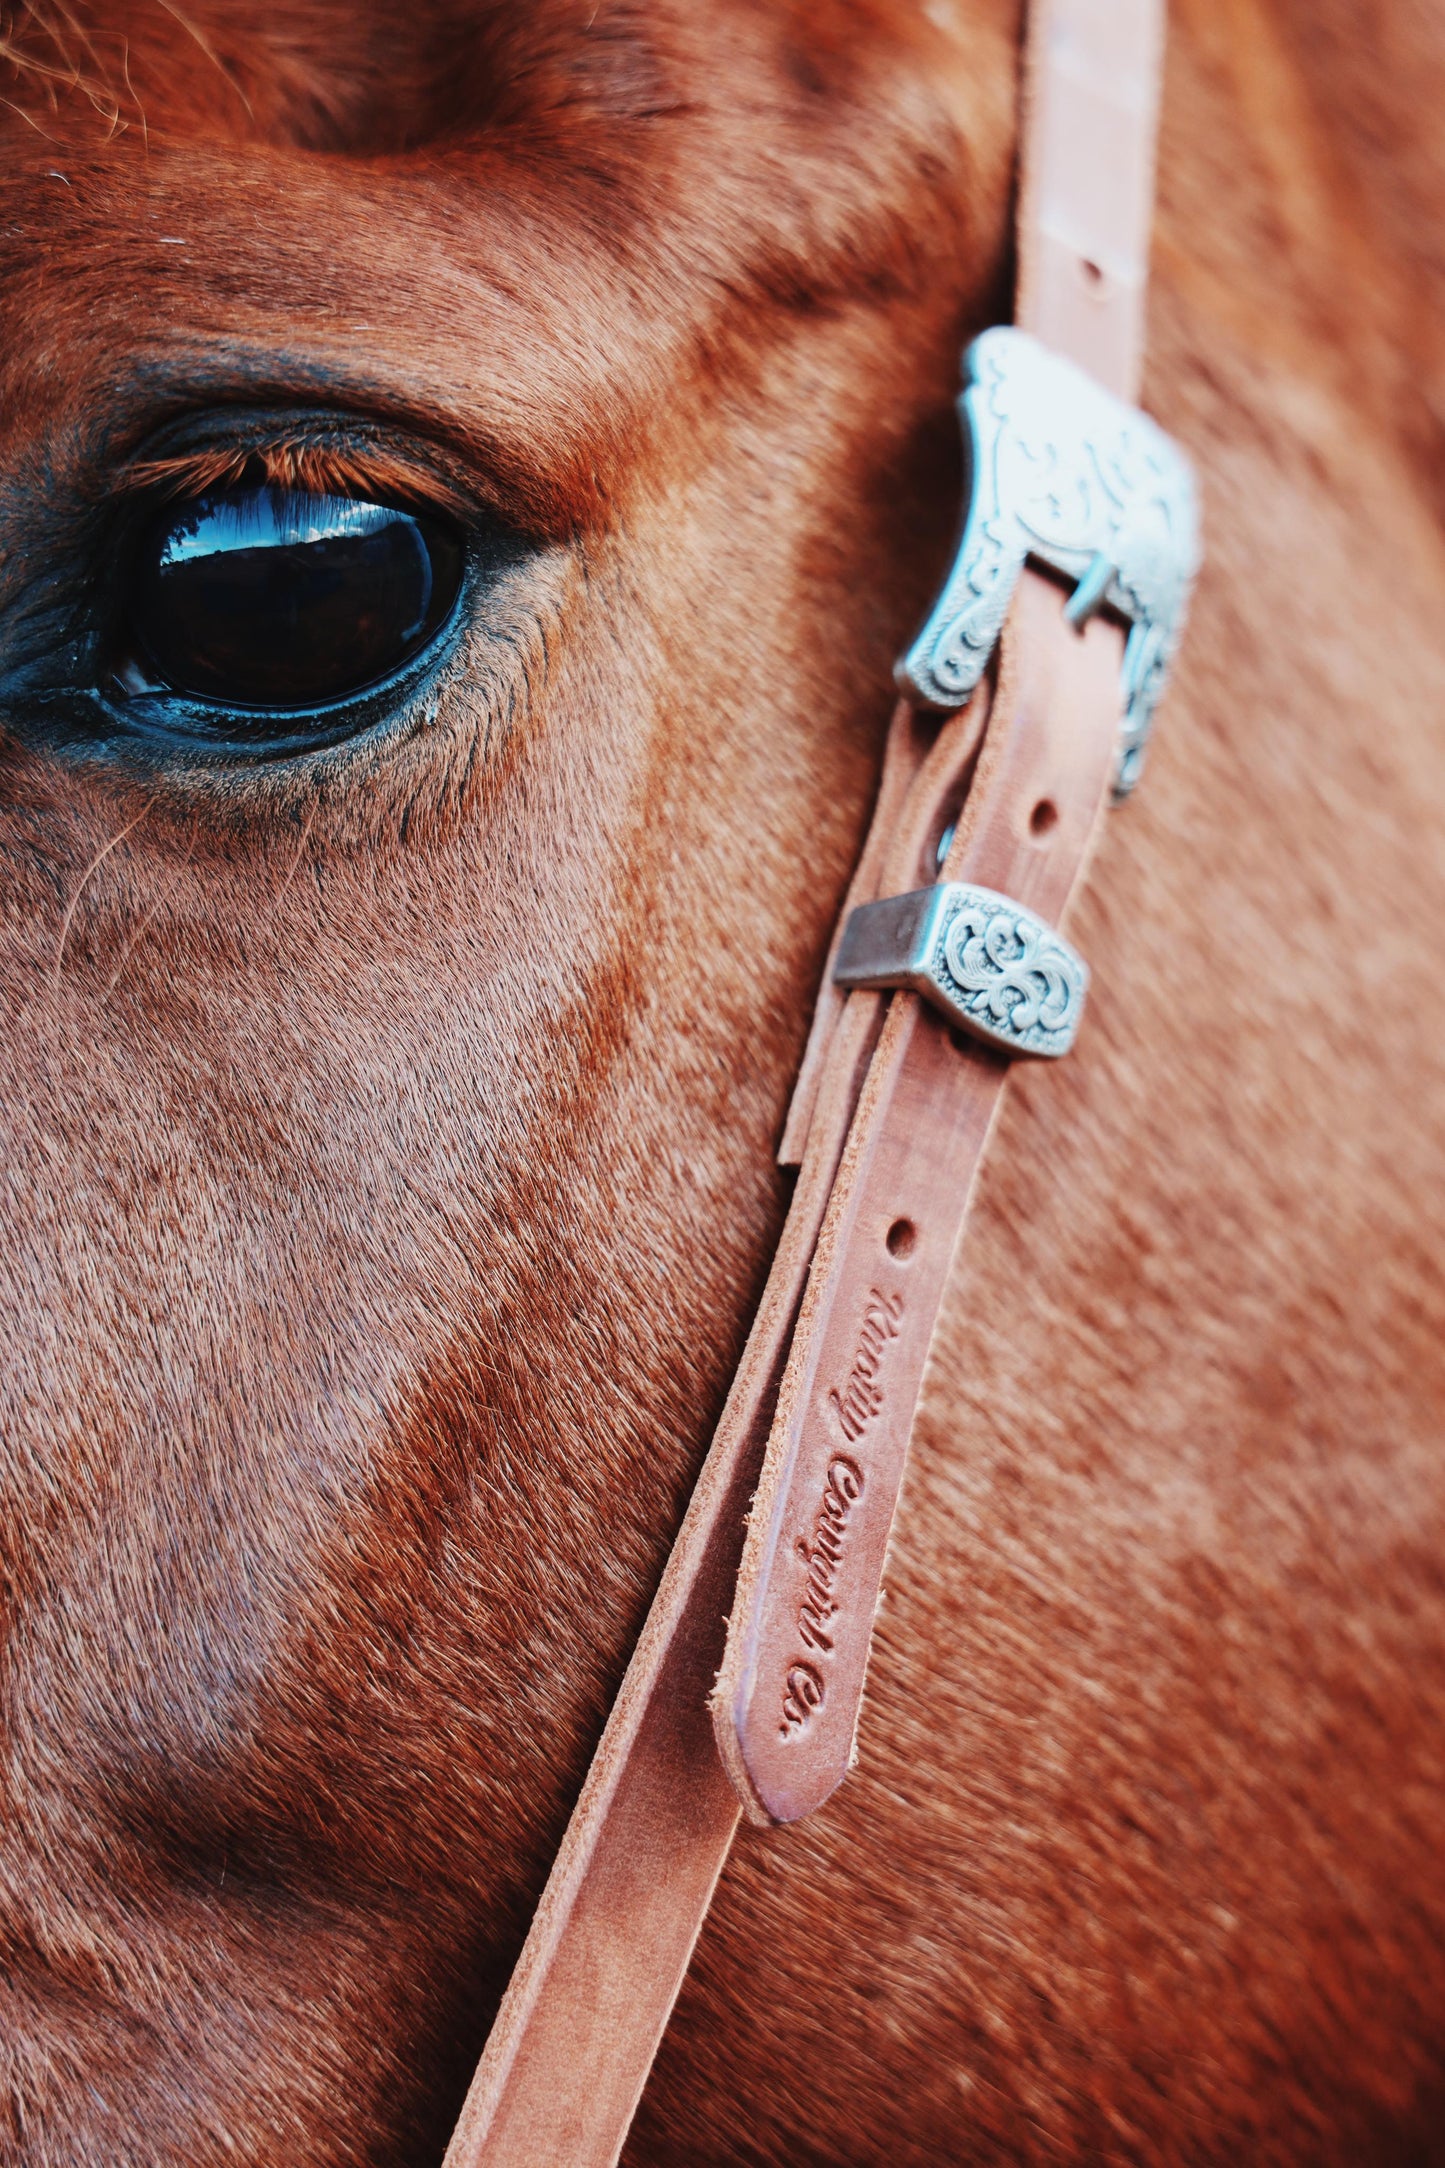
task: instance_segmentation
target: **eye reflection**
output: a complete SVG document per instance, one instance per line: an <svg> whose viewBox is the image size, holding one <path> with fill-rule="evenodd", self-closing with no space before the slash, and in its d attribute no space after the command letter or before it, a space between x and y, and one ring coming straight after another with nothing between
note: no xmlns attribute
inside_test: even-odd
<svg viewBox="0 0 1445 2168"><path fill-rule="evenodd" d="M390 506L263 485L208 494L168 513L144 546L133 590L130 628L137 659L164 688L232 707L291 710L335 702L381 679L418 652L438 630L455 604L464 566L462 542L442 521Z"/></svg>

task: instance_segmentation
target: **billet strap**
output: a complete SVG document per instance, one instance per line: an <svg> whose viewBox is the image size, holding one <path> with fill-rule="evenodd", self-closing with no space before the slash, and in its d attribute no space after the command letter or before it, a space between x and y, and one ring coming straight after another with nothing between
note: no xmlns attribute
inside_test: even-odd
<svg viewBox="0 0 1445 2168"><path fill-rule="evenodd" d="M945 1283L1010 1066L999 1053L963 1038L915 992L894 993L819 1237L753 1510L714 1705L719 1751L749 1811L759 1822L796 1820L821 1804L849 1769L885 1555L918 1394ZM1116 626L1096 619L1081 636L1064 622L1059 589L1026 571L1005 633L999 680L979 761L943 869L944 877L1002 892L1046 920L1057 921L1077 888L1112 782L1117 750L1122 639Z"/></svg>
<svg viewBox="0 0 1445 2168"><path fill-rule="evenodd" d="M1126 402L1137 400L1141 371L1165 23L1165 0L1029 0L1018 231L1017 323L1054 352L1066 356Z"/></svg>
<svg viewBox="0 0 1445 2168"><path fill-rule="evenodd" d="M446 2154L446 2168L611 2168L620 2152L736 1828L740 1798L757 1820L791 1819L828 1795L851 1755L874 1607L914 1406L945 1278L1007 1071L1006 1057L958 1040L914 992L840 991L831 971L852 908L948 877L996 890L1056 923L1081 878L1115 766L1122 638L1114 623L1066 624L1061 587L1023 571L996 670L942 723L903 698L893 714L875 817L840 923L780 1156L800 1169L781 1243L723 1418ZM1020 224L1020 322L1130 396L1140 349L1163 0L1034 0L1029 39ZM810 1588L825 1606L828 1649L803 1648L815 1677L797 1676L793 1636ZM826 1431L834 1391L858 1437Z"/></svg>

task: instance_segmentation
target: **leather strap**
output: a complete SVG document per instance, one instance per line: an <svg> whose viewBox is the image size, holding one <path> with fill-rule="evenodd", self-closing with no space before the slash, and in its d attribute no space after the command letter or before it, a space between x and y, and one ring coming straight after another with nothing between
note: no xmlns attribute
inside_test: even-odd
<svg viewBox="0 0 1445 2168"><path fill-rule="evenodd" d="M894 993L818 1242L753 1509L714 1705L718 1749L748 1811L759 1822L796 1820L820 1805L847 1773L853 1753L872 1629L912 1421L944 1286L1010 1067L1005 1057L957 1036L915 993ZM1081 636L1064 622L1060 588L1026 571L1004 639L999 685L978 765L943 875L997 889L1057 922L1079 884L1113 775L1118 739L1122 639L1117 627L1096 619Z"/></svg>
<svg viewBox="0 0 1445 2168"><path fill-rule="evenodd" d="M1018 238L1017 323L1129 402L1137 400L1141 367L1165 21L1165 0L1030 0L1026 57Z"/></svg>
<svg viewBox="0 0 1445 2168"><path fill-rule="evenodd" d="M938 1304L1008 1068L1003 1058L960 1043L912 994L837 993L831 962L780 1155L801 1168L779 1250L722 1422L446 2154L446 2168L611 2168L619 2154L737 1825L739 1796L760 1820L791 1819L825 1797L848 1767L894 1502ZM996 684L941 724L900 703L891 725L877 809L846 907L935 879L939 837L957 820L943 872L998 888L1056 919L1082 879L1118 742L1120 638L1099 620L1081 636L1063 622L1061 588L1028 570L1004 638ZM1020 222L1020 322L1131 396L1140 347L1163 0L1035 0L1029 37ZM802 1607L816 1597L831 1648L794 1647ZM719 1621L732 1605L726 1652Z"/></svg>
<svg viewBox="0 0 1445 2168"><path fill-rule="evenodd" d="M882 1024L884 997L865 993L850 1000L817 1083L808 1147L774 1263L724 1414L446 2155L448 2168L599 2168L619 2153L738 1823L739 1801L714 1748L707 1703L723 1652L723 1622L732 1600L750 1497L756 1484L801 1297L849 1128ZM879 887L906 885L941 825L938 808L957 795L978 731L973 712L951 718L932 746L909 705L899 702L891 729L879 802L852 893L861 902Z"/></svg>

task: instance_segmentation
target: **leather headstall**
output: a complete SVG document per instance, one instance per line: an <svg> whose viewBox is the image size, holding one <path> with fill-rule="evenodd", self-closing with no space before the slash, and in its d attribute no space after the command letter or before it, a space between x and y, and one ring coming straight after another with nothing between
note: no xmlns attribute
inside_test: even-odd
<svg viewBox="0 0 1445 2168"><path fill-rule="evenodd" d="M935 608L903 661L873 822L837 928L779 1158L799 1171L773 1268L713 1444L449 2146L445 2168L609 2168L619 2155L739 1819L791 1822L820 1806L850 1769L887 1548L929 1343L1012 1062L1066 1054L1086 1000L1088 969L1058 929L1081 885L1106 805L1137 782L1153 708L1179 635L1198 550L1195 493L1184 457L1136 408L1163 35L1163 0L1034 0L1029 29L1022 136L1017 324L988 331L968 349L962 400L972 490L958 555Z"/></svg>

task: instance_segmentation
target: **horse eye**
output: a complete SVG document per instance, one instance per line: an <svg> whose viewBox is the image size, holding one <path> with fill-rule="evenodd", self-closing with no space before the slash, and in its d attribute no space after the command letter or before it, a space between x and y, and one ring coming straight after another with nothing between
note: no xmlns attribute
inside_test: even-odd
<svg viewBox="0 0 1445 2168"><path fill-rule="evenodd" d="M207 494L169 514L148 539L132 590L130 624L137 658L166 689L241 708L300 709L337 701L383 678L419 651L447 619L461 585L464 557L461 539L436 520L386 505L264 486Z"/></svg>

